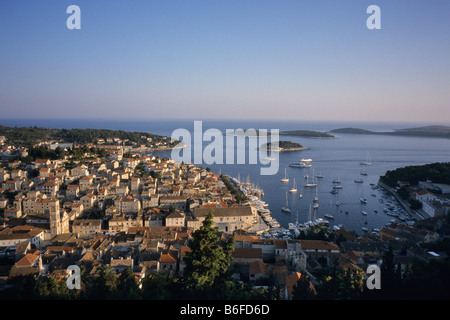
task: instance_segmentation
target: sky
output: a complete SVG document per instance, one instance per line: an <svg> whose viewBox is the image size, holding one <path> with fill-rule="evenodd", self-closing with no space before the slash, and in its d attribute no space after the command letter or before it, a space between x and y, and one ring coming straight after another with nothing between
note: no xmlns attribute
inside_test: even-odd
<svg viewBox="0 0 450 320"><path fill-rule="evenodd" d="M446 0L194 0L69 0L1 0L0 5L0 110L1 118L19 118L164 119L243 119L378 121L450 123L450 18L450 1ZM81 11L81 29L67 29L66 21L71 15L66 12L69 5L78 5ZM366 22L371 15L365 11L371 4L380 7L381 29L368 30Z"/></svg>

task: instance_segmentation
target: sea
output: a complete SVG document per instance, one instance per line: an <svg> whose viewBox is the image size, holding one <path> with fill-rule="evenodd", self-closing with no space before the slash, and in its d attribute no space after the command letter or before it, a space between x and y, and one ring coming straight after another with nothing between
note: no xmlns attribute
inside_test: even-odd
<svg viewBox="0 0 450 320"><path fill-rule="evenodd" d="M389 170L407 166L450 161L450 139L438 138L332 133L336 138L313 138L293 136L280 136L280 140L287 140L299 143L307 150L279 152L276 157L279 164L277 173L273 175L261 175L261 163L251 164L247 160L245 164L227 163L195 164L210 168L214 172L231 176L250 183L264 191L263 199L268 205L272 215L285 229L290 222L304 222L312 218L322 218L329 221L331 226L340 226L359 234L364 233L363 228L371 229L380 229L390 222L393 217L383 210L392 204L394 211L402 212L400 206L382 189L376 187L379 178ZM328 132L334 129L349 127L361 128L373 131L385 131L431 125L431 123L322 121L232 120L171 119L129 120L85 119L0 119L0 125L24 127L33 126L52 128L92 128L147 132L171 137L175 129L185 129L194 137L194 121L201 121L203 133L208 129L217 129L224 134L227 129L265 129L269 132L274 129L283 130L308 130ZM289 165L302 159L311 159L311 168L296 168ZM317 188L304 186L306 181L305 176L311 178L316 175L320 175L316 178ZM334 185L333 180L341 180L342 188L336 193L331 193ZM155 151L154 155L162 157L172 157L172 151ZM236 144L232 147L226 145L224 136L223 151L225 155L234 147L234 153L238 153ZM314 196L318 196L318 209L312 208ZM281 207L286 205L291 209L291 213L282 212ZM297 189L296 193L288 192L294 185L294 178ZM280 182L285 175L289 178L289 182ZM207 147L210 142L204 141L203 148ZM371 165L361 165L365 161L370 161ZM356 183L354 179L362 179L362 183ZM361 203L360 198L366 199L367 203ZM189 147L182 152L192 152Z"/></svg>

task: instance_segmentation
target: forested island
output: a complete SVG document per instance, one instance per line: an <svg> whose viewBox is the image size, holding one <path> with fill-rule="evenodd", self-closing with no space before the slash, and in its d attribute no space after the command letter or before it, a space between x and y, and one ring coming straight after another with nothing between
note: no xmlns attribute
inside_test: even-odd
<svg viewBox="0 0 450 320"><path fill-rule="evenodd" d="M298 136L303 137L324 138L334 138L336 137L326 132L313 131L309 130L290 130L288 131L284 131L280 132L280 136L281 135Z"/></svg>
<svg viewBox="0 0 450 320"><path fill-rule="evenodd" d="M381 132L373 131L368 130L359 128L343 128L331 130L330 132L335 133L358 134L386 135L403 136L431 137L450 138L450 126L434 125L432 126L428 126L413 128L398 129L391 131L385 131Z"/></svg>
<svg viewBox="0 0 450 320"><path fill-rule="evenodd" d="M74 143L79 145L90 144L113 144L119 141L125 145L144 145L150 147L162 144L172 147L179 142L172 142L170 138L145 132L130 132L121 130L99 129L54 129L38 127L14 127L0 126L0 136L4 136L9 143L18 146L29 148L44 142L65 143Z"/></svg>
<svg viewBox="0 0 450 320"><path fill-rule="evenodd" d="M298 143L290 141L285 141L281 140L278 144L279 144L278 149L277 151L281 152L286 151L296 151L309 149ZM262 150L270 150L271 146L271 142L260 145Z"/></svg>

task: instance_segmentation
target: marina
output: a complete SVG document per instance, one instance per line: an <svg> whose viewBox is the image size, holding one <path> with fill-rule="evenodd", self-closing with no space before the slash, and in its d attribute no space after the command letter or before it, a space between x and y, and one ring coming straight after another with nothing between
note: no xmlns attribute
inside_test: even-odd
<svg viewBox="0 0 450 320"><path fill-rule="evenodd" d="M302 231L307 232L310 228L318 227L335 231L345 228L343 221L351 219L359 225L359 231L352 228L355 232L363 234L371 232L376 235L382 227L397 223L412 225L417 219L404 208L391 193L374 182L369 182L370 194L370 199L363 197L364 190L357 189L352 192L354 201L350 201L346 195L346 201L341 201L339 197L344 187L340 174L337 179L328 178L320 173L322 183L318 183L317 177L312 166L312 159L307 160L311 166L302 168L309 171L303 174L305 181L304 185L306 192L301 187L299 196L293 197L297 192L295 174L291 174L293 182L292 186L286 185L288 173L284 170L284 177L279 180L281 184L279 188L284 191L283 204L277 209L264 200L264 190L250 182L250 177L243 183L240 178L230 178L236 186L250 200L247 204L256 208L258 215L254 222L259 224L258 234L265 238L276 238L291 239L299 236ZM325 193L319 190L329 183L328 192L333 198L326 200L330 204L320 206L321 199L320 194ZM307 206L308 212L307 217L300 212L305 211L298 205L304 202L311 199ZM354 215L357 208L359 208L359 219ZM374 219L383 221L373 225ZM281 220L287 220L287 224L279 221ZM299 170L295 166L293 170Z"/></svg>

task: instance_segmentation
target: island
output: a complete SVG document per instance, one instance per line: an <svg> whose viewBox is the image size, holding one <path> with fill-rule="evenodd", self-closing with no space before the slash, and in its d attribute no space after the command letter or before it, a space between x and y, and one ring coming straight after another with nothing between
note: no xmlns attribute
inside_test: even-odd
<svg viewBox="0 0 450 320"><path fill-rule="evenodd" d="M384 131L380 132L374 131L358 128L341 128L329 131L333 133L356 134L362 134L383 135L406 136L429 137L450 138L450 126L434 125L430 125L432 126L427 126L412 128L396 129L392 131Z"/></svg>
<svg viewBox="0 0 450 320"><path fill-rule="evenodd" d="M334 138L336 137L326 132L313 131L309 130L290 130L288 131L284 131L280 132L280 135L297 136L305 137L320 138Z"/></svg>
<svg viewBox="0 0 450 320"><path fill-rule="evenodd" d="M282 152L287 151L298 151L310 149L298 143L290 141L286 141L280 140L279 143L278 149L274 151ZM264 150L270 150L271 146L270 142L261 145L261 149Z"/></svg>

